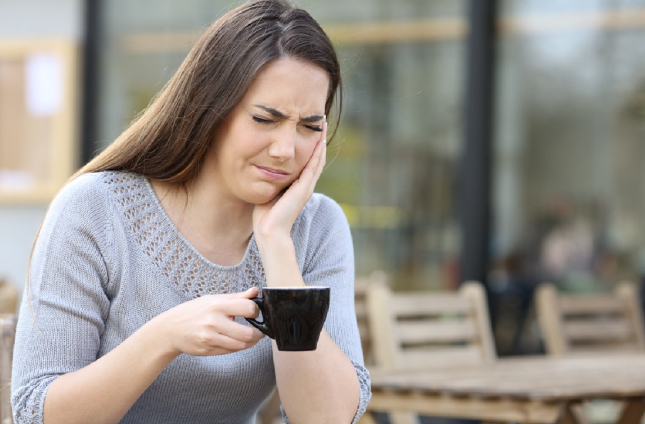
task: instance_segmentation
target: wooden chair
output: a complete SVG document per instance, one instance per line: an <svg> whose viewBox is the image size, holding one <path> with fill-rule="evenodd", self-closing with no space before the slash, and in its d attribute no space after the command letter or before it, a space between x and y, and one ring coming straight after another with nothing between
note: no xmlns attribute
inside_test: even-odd
<svg viewBox="0 0 645 424"><path fill-rule="evenodd" d="M375 271L367 276L357 277L355 281L355 310L364 358L365 366L371 366L375 364L372 342L369 325L369 318L367 302L367 296L369 291L378 288L387 287L387 277L385 273L381 271Z"/></svg>
<svg viewBox="0 0 645 424"><path fill-rule="evenodd" d="M536 296L537 315L547 354L556 356L602 352L606 353L635 352L645 352L645 331L642 310L638 303L638 291L633 283L624 282L617 285L613 293L586 295L560 294L552 284L545 283L538 288Z"/></svg>
<svg viewBox="0 0 645 424"><path fill-rule="evenodd" d="M355 310L361 341L364 359L366 366L374 366L374 352L370 334L369 321L369 316L367 304L367 295L370 290L379 287L386 286L387 282L387 277L385 273L381 271L375 271L367 276L357 277L355 281ZM368 412L359 420L359 424L376 424L376 420Z"/></svg>
<svg viewBox="0 0 645 424"><path fill-rule="evenodd" d="M10 403L11 391L11 372L16 323L16 316L13 314L0 314L0 406L0 424L13 424L11 404Z"/></svg>
<svg viewBox="0 0 645 424"><path fill-rule="evenodd" d="M493 363L497 358L490 323L485 291L482 285L476 282L465 282L457 292L393 292L385 285L376 286L367 293L367 300L370 325L370 334L373 346L375 363L378 368L395 369L442 367L448 365L462 364ZM391 422L398 424L403 423L418 422L418 418L394 406L389 412Z"/></svg>
<svg viewBox="0 0 645 424"><path fill-rule="evenodd" d="M638 290L633 283L623 282L617 285L613 293L597 294L567 294L559 293L555 286L547 282L538 287L536 295L536 307L538 320L547 354L557 356L602 353L645 352L645 333L642 309L638 302ZM621 404L610 400L600 399L593 402L575 405L572 409L578 416L579 421L603 422L612 421L620 414Z"/></svg>
<svg viewBox="0 0 645 424"><path fill-rule="evenodd" d="M17 313L17 310L19 298L19 293L16 287L7 280L0 277L0 314L13 314Z"/></svg>
<svg viewBox="0 0 645 424"><path fill-rule="evenodd" d="M11 372L16 321L16 317L19 295L17 288L6 279L0 277L0 424L9 424L13 423L11 406L10 402L11 392Z"/></svg>

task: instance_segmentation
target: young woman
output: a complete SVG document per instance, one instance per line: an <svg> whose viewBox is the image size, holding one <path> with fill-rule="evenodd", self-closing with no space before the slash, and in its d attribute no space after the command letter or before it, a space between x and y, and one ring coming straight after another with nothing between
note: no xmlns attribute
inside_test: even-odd
<svg viewBox="0 0 645 424"><path fill-rule="evenodd" d="M19 318L14 355L12 403L16 423L254 423L258 409L277 384L285 416L290 423L356 423L370 398L369 377L364 367L353 305L353 246L347 222L336 202L312 192L325 164L327 117L340 89L340 69L332 44L317 23L305 12L279 0L263 0L246 3L215 22L199 40L173 78L145 112L104 152L79 171L52 202L34 247L28 283ZM259 315L251 298L257 296L260 286L331 286L331 306L316 351L283 352L243 319Z"/></svg>

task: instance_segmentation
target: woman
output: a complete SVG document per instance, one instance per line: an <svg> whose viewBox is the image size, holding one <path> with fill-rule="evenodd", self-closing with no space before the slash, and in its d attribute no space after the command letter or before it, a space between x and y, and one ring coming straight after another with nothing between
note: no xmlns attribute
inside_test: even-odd
<svg viewBox="0 0 645 424"><path fill-rule="evenodd" d="M353 253L348 225L339 207L330 199L312 192L325 163L327 118L340 85L340 70L333 46L317 23L305 12L278 0L262 0L244 4L215 22L199 40L170 82L145 112L103 153L80 170L52 203L33 249L29 281L17 328L12 387L12 403L16 423L253 423L258 409L277 383L286 418L292 423L356 423L369 399L369 377L364 367L353 307ZM284 353L243 319L259 315L251 299L265 286L331 285L331 307L316 351Z"/></svg>

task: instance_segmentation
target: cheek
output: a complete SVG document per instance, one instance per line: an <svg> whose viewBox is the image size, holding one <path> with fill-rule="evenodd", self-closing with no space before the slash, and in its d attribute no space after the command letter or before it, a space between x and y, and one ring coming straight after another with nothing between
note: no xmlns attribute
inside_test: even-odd
<svg viewBox="0 0 645 424"><path fill-rule="evenodd" d="M304 168L311 157L313 153L316 143L310 140L306 140L301 142L299 147L296 153L296 159L299 166L301 170Z"/></svg>
<svg viewBox="0 0 645 424"><path fill-rule="evenodd" d="M255 156L264 149L267 142L267 136L260 131L256 131L251 128L246 127L242 127L235 133L235 137L230 146L232 153L231 161L235 158L247 158L250 156Z"/></svg>

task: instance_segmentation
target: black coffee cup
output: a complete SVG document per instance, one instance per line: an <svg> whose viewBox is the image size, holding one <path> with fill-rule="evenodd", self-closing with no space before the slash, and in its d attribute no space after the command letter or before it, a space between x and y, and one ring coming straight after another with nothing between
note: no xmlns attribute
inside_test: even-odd
<svg viewBox="0 0 645 424"><path fill-rule="evenodd" d="M329 309L330 293L330 287L297 287L293 288L277 287L273 288L263 287L262 292L262 297L252 298L262 312L263 322L254 319L246 318L249 323L277 342L277 348L282 351L308 351L316 349L318 340Z"/></svg>

